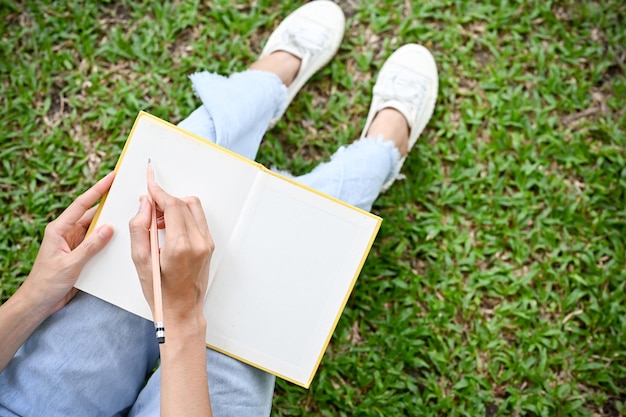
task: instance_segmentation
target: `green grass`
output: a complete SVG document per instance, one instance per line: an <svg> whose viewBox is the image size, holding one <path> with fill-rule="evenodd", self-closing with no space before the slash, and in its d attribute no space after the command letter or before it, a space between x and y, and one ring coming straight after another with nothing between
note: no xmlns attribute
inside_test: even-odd
<svg viewBox="0 0 626 417"><path fill-rule="evenodd" d="M440 71L440 90L434 116L403 169L408 178L380 197L373 211L386 220L309 391L278 380L273 415L373 416L432 415L469 416L614 416L626 414L626 114L626 7L622 1L427 2L354 0L342 4L348 17L346 37L335 59L304 88L277 127L267 134L259 161L301 174L359 135L363 125L375 76L387 56L404 42L420 42L432 49ZM185 76L200 69L228 73L245 69L255 59L272 28L299 4L264 0L252 2L88 2L82 6L66 1L14 2L0 1L0 101L3 115L0 136L0 266L0 300L6 300L29 272L46 224L100 176L112 169L137 112L142 109L176 123L198 105Z"/></svg>

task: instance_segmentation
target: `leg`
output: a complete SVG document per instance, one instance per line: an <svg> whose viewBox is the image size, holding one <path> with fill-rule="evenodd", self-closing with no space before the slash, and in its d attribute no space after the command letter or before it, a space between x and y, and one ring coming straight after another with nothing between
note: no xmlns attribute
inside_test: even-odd
<svg viewBox="0 0 626 417"><path fill-rule="evenodd" d="M18 351L13 359L0 375L0 415L40 415L44 409L47 416L93 415L123 415L132 406L145 380L150 374L158 358L158 348L154 338L154 328L151 322L127 312L85 293L79 292L68 305L45 321Z"/></svg>
<svg viewBox="0 0 626 417"><path fill-rule="evenodd" d="M255 159L261 140L270 123L275 121L284 111L286 107L297 91L293 89L295 83L302 84L302 77L299 76L302 59L292 54L281 50L276 50L253 63L249 70L226 77L206 72L193 74L191 78L195 90L203 104L178 125L180 127L250 159Z"/></svg>
<svg viewBox="0 0 626 417"><path fill-rule="evenodd" d="M251 66L249 71L234 75L228 78L206 72L198 73L191 76L195 91L204 104L181 123L181 127L253 160L263 135L269 126L274 124L306 81L332 58L339 47L344 32L345 18L340 8L331 1L318 1L303 5L286 18L271 35L262 51L261 58Z"/></svg>
<svg viewBox="0 0 626 417"><path fill-rule="evenodd" d="M255 157L262 137L268 126L278 118L303 84L310 77L330 59L338 48L343 34L344 18L340 8L330 1L317 1L305 5L284 20L267 42L260 59L251 66L250 70L227 78L207 73L196 74L191 77L195 89L204 104L178 125L183 128L251 159ZM275 377L215 351L207 350L207 370L213 415L217 417L234 416L266 416L270 414ZM130 413L131 416L157 416L160 411L160 370L156 371L140 394Z"/></svg>
<svg viewBox="0 0 626 417"><path fill-rule="evenodd" d="M192 83L203 104L179 124L180 127L250 159L255 159L261 140L272 118L281 111L285 104L286 96L286 88L276 74L268 71L249 71L226 77L207 72L197 73L191 76Z"/></svg>
<svg viewBox="0 0 626 417"><path fill-rule="evenodd" d="M311 172L295 179L302 183L369 212L384 183L390 179L399 161L399 152L392 141L384 139L384 136L368 137L355 142L345 148L341 148L332 156L331 161L318 166Z"/></svg>
<svg viewBox="0 0 626 417"><path fill-rule="evenodd" d="M330 162L319 166L311 173L297 178L303 183L368 211L379 193L390 186L397 177L408 153L425 127L433 112L437 91L438 79L436 65L433 57L427 49L419 45L409 44L400 48L385 62L376 82L373 99L361 140L339 150L332 158Z"/></svg>

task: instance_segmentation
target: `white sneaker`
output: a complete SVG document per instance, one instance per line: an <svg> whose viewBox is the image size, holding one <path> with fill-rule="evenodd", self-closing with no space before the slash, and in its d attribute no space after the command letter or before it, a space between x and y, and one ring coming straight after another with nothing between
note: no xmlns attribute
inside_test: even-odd
<svg viewBox="0 0 626 417"><path fill-rule="evenodd" d="M387 59L379 73L376 83L373 89L373 97L365 126L362 133L361 138L365 137L376 114L384 108L392 108L400 112L406 119L410 129L407 154L411 149L428 122L433 112L438 90L438 75L435 61L431 53L425 47L415 44L406 44L398 49ZM402 178L400 171L407 156L400 159L397 169L392 178L383 185L382 191L386 191L396 179Z"/></svg>
<svg viewBox="0 0 626 417"><path fill-rule="evenodd" d="M296 77L287 89L287 99L286 108L293 98L309 78L322 67L327 64L337 51L342 40L345 28L345 17L340 7L331 1L323 0L317 0L304 5L293 12L283 20L269 38L262 52L261 57L268 55L276 51L285 51L301 59L300 69ZM282 115L281 114L270 122L270 127L276 123Z"/></svg>

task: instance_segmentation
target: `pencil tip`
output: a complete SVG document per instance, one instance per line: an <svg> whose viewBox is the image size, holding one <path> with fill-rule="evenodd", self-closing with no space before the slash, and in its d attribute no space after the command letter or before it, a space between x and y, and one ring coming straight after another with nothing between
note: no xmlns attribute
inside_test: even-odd
<svg viewBox="0 0 626 417"><path fill-rule="evenodd" d="M151 163L151 159L149 156L148 161L148 163Z"/></svg>

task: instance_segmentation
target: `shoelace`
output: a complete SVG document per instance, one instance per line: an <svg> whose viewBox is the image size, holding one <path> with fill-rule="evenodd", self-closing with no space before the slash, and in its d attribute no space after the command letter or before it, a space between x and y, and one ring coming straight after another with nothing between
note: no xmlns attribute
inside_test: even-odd
<svg viewBox="0 0 626 417"><path fill-rule="evenodd" d="M374 88L374 93L383 99L384 101L395 100L403 102L415 109L421 105L427 92L429 80L425 77L407 70L398 69L393 74L378 81Z"/></svg>
<svg viewBox="0 0 626 417"><path fill-rule="evenodd" d="M327 29L317 23L306 21L302 21L300 25L296 27L293 25L287 28L283 35L283 42L291 45L297 49L302 54L309 53L313 53L322 49L327 43L328 38Z"/></svg>

